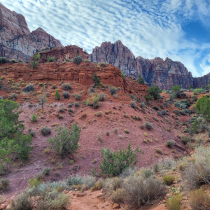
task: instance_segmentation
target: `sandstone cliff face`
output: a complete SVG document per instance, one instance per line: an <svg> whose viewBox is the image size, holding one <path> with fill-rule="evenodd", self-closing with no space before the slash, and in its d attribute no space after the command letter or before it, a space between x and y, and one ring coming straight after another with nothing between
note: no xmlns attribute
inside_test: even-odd
<svg viewBox="0 0 210 210"><path fill-rule="evenodd" d="M47 63L40 63L36 69L29 68L29 64L25 63L3 64L1 67L2 72L6 72L9 78L16 80L32 81L49 80L53 80L74 81L80 84L89 86L94 83L92 79L95 72L100 79L100 81L105 85L112 85L116 87L120 87L121 89L131 93L139 92L147 93L148 87L147 85L142 85L138 84L135 80L129 79L122 79L120 69L107 63L104 67L97 67L99 65L88 62L83 62L79 65L72 62L49 62Z"/></svg>
<svg viewBox="0 0 210 210"><path fill-rule="evenodd" d="M62 44L52 36L47 33L47 32L40 28L37 29L31 33L29 29L25 19L23 15L11 11L5 7L0 3L0 45L1 43L0 52L0 56L9 58L10 59L15 59L28 60L33 53L37 50L41 50L48 47L62 47Z"/></svg>
<svg viewBox="0 0 210 210"><path fill-rule="evenodd" d="M83 60L87 59L88 61L88 57L89 57L87 53L83 51L83 49L79 47L74 45L70 45L62 48L55 48L50 50L46 50L41 52L37 52L40 54L40 59L38 61L39 63L43 63L47 62L47 58L50 57L54 57L56 61L61 62L66 60L64 59L71 59L71 60L76 57L79 56L83 58ZM32 57L31 59L33 59ZM36 54L35 55L36 57Z"/></svg>
<svg viewBox="0 0 210 210"><path fill-rule="evenodd" d="M191 72L188 72L187 68L183 64L179 62L175 62L168 58L167 57L165 61L159 57L152 59L145 59L140 56L136 58L128 48L123 45L121 41L117 41L117 42L113 44L110 42L106 42L102 43L100 47L93 48L92 54L89 55L89 60L93 62L106 62L116 66L120 68L127 76L131 76L138 79L138 75L141 73L146 82L151 86L151 85L156 83L161 89L171 89L175 84L181 85L182 88L188 88L192 84L196 85L200 85L200 83L193 82L193 78Z"/></svg>

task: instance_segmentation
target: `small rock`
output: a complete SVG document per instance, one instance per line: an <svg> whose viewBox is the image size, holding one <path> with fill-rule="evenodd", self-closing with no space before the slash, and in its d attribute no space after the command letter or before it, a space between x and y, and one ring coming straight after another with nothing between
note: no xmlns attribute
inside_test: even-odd
<svg viewBox="0 0 210 210"><path fill-rule="evenodd" d="M114 204L113 207L113 209L119 209L120 208L120 204Z"/></svg>
<svg viewBox="0 0 210 210"><path fill-rule="evenodd" d="M0 206L0 210L6 209L7 205L5 204L1 204Z"/></svg>
<svg viewBox="0 0 210 210"><path fill-rule="evenodd" d="M85 193L77 193L76 196L78 197L82 197L86 195Z"/></svg>
<svg viewBox="0 0 210 210"><path fill-rule="evenodd" d="M100 198L103 194L104 193L99 193L97 196L97 198Z"/></svg>

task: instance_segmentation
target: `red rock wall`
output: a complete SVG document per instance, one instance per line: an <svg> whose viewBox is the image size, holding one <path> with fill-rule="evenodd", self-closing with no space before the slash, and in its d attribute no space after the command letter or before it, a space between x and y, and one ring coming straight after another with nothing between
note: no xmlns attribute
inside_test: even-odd
<svg viewBox="0 0 210 210"><path fill-rule="evenodd" d="M40 63L37 69L33 69L29 68L29 64L24 63L5 64L1 65L1 71L8 73L9 77L15 80L33 81L46 80L56 80L71 81L75 81L80 84L89 86L94 83L92 79L95 72L100 79L100 81L105 85L112 85L116 87L120 87L123 90L125 90L131 93L143 91L145 94L149 87L146 85L141 85L136 83L136 81L131 79L131 81L122 78L120 69L116 67L109 64L105 65L105 67L97 67L99 65L88 62L83 62L79 65L77 65L72 62L64 62L62 63L53 62L49 63Z"/></svg>

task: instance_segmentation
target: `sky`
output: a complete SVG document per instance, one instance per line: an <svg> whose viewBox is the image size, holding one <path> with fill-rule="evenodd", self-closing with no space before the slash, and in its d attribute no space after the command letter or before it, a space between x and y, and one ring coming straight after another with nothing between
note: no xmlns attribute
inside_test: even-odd
<svg viewBox="0 0 210 210"><path fill-rule="evenodd" d="M135 56L141 56L145 58L152 59L156 57L160 57L164 59L168 57L175 61L179 61L184 64L194 77L198 77L210 73L210 0L105 0L14 0L10 1L6 0L0 0L1 3L8 8L24 15L31 31L35 30L36 28L41 27L57 39L59 39L64 46L72 44L81 47L90 53L95 46L100 46L102 42L107 41L115 42L120 39L124 45L128 47Z"/></svg>

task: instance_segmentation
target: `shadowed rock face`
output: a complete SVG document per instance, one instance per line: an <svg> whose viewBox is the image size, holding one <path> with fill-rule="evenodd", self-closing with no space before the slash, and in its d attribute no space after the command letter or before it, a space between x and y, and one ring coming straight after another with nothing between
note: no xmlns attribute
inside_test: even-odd
<svg viewBox="0 0 210 210"><path fill-rule="evenodd" d="M167 58L164 60L158 57L151 59L145 59L140 56L136 58L131 51L118 40L118 41L113 44L110 42L103 42L100 47L95 47L92 52L89 56L89 60L92 62L104 62L109 63L120 68L127 76L131 76L138 79L138 75L141 73L146 82L151 86L156 83L161 89L171 89L175 85L179 85L183 88L189 88L190 84L194 86L194 88L203 86L207 85L210 78L210 74L203 77L197 78L193 78L191 73L187 69L181 62L173 61L171 59Z"/></svg>
<svg viewBox="0 0 210 210"><path fill-rule="evenodd" d="M11 11L5 7L0 3L0 45L1 43L0 50L0 56L6 57L9 59L13 59L29 60L30 56L37 50L41 50L48 47L62 47L62 44L52 36L45 31L43 29L39 28L32 32L31 33L29 29L26 21L24 16Z"/></svg>

